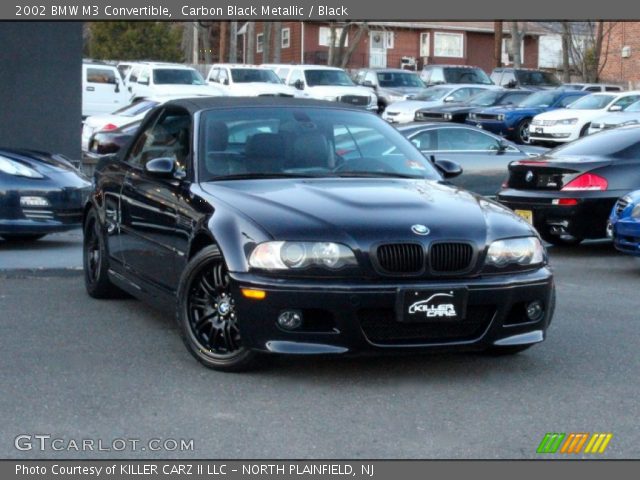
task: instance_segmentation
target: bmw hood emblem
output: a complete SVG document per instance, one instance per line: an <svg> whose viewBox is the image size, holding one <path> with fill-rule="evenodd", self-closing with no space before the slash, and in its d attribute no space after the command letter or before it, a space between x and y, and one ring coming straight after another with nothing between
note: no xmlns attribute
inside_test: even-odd
<svg viewBox="0 0 640 480"><path fill-rule="evenodd" d="M427 235L430 233L430 229L424 225L420 224L416 224L411 227L412 232L418 235Z"/></svg>
<svg viewBox="0 0 640 480"><path fill-rule="evenodd" d="M532 182L534 178L534 175L532 171L528 171L525 176L526 183L527 182Z"/></svg>

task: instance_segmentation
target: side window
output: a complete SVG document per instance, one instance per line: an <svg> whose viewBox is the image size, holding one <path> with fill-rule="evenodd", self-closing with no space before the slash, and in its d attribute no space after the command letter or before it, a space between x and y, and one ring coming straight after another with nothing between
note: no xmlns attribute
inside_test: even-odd
<svg viewBox="0 0 640 480"><path fill-rule="evenodd" d="M622 88L617 86L607 86L606 88L605 86L605 91L613 91L618 92L622 91Z"/></svg>
<svg viewBox="0 0 640 480"><path fill-rule="evenodd" d="M148 127L138 138L124 160L134 167L143 168L151 160L158 158L169 157L174 159L178 165L178 170L186 171L188 158L190 150L190 117L188 113L182 110L173 110L163 112L155 123Z"/></svg>
<svg viewBox="0 0 640 480"><path fill-rule="evenodd" d="M633 103L635 103L640 97L639 95L631 95L618 99L613 105L617 106L621 106L623 110L627 107Z"/></svg>
<svg viewBox="0 0 640 480"><path fill-rule="evenodd" d="M140 69L138 67L134 67L131 71L131 73L129 77L129 82L137 82Z"/></svg>
<svg viewBox="0 0 640 480"><path fill-rule="evenodd" d="M229 76L228 78L227 70L223 68L222 67L219 71L218 80L220 84L228 84Z"/></svg>
<svg viewBox="0 0 640 480"><path fill-rule="evenodd" d="M501 85L501 79L502 71L503 70L493 71L490 77L491 80L497 85Z"/></svg>
<svg viewBox="0 0 640 480"><path fill-rule="evenodd" d="M377 79L376 72L370 71L366 74L365 81L370 81L372 85L377 85Z"/></svg>
<svg viewBox="0 0 640 480"><path fill-rule="evenodd" d="M150 73L148 68L145 68L141 70L137 79L137 83L146 85L150 85L149 84Z"/></svg>
<svg viewBox="0 0 640 480"><path fill-rule="evenodd" d="M445 83L444 72L441 68L435 68L430 71L430 77L428 81L432 84L441 83Z"/></svg>
<svg viewBox="0 0 640 480"><path fill-rule="evenodd" d="M355 83L361 85L364 81L364 79L366 72L365 70L361 70L357 72L355 80Z"/></svg>
<svg viewBox="0 0 640 480"><path fill-rule="evenodd" d="M411 138L411 142L421 151L431 151L437 149L436 142L436 131L430 130L421 132Z"/></svg>
<svg viewBox="0 0 640 480"><path fill-rule="evenodd" d="M86 69L86 81L90 83L111 84L116 84L116 74L113 70L109 69L99 68L95 68L91 67Z"/></svg>
<svg viewBox="0 0 640 480"><path fill-rule="evenodd" d="M438 135L438 151L497 151L499 147L498 141L492 137L484 133L464 128L442 128L437 131Z"/></svg>
<svg viewBox="0 0 640 480"><path fill-rule="evenodd" d="M593 92L597 92L601 91L601 88L598 86L590 86L585 89L585 91Z"/></svg>
<svg viewBox="0 0 640 480"><path fill-rule="evenodd" d="M295 70L292 70L288 84L292 86L299 80L301 80L304 82L302 71L298 69L293 69Z"/></svg>
<svg viewBox="0 0 640 480"><path fill-rule="evenodd" d="M528 96L531 95L527 92L528 93L520 92L513 92L515 93L510 93L506 95L503 98L501 102L503 104L517 104L523 100Z"/></svg>
<svg viewBox="0 0 640 480"><path fill-rule="evenodd" d="M285 82L290 70L289 68L279 68L276 73L283 83Z"/></svg>
<svg viewBox="0 0 640 480"><path fill-rule="evenodd" d="M463 88L456 91L449 96L453 97L454 101L462 101L468 98L477 92L475 91L481 89Z"/></svg>
<svg viewBox="0 0 640 480"><path fill-rule="evenodd" d="M219 68L212 68L208 78L209 81L218 82Z"/></svg>

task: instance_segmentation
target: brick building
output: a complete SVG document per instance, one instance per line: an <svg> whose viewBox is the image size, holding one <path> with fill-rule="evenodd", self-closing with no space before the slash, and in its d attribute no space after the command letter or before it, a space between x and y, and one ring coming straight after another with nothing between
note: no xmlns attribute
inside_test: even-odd
<svg viewBox="0 0 640 480"><path fill-rule="evenodd" d="M603 45L603 52L601 56L601 67L600 80L603 81L623 84L631 88L640 88L640 22L634 21L622 21L613 23L605 23L604 31L609 32L609 39L605 38Z"/></svg>
<svg viewBox="0 0 640 480"><path fill-rule="evenodd" d="M369 32L363 36L348 64L347 68L374 67L399 67L402 57L415 58L418 70L426 64L457 64L479 66L489 73L494 67L494 22L369 22ZM320 22L282 22L283 31L281 47L281 63L298 63L327 64L330 36L329 24ZM538 68L538 49L539 37L546 32L529 23L522 47L523 66L530 68ZM255 29L256 37L256 63L263 63L262 53L264 48L263 22L258 22ZM354 40L357 28L352 26L349 32L347 46ZM504 22L504 35L509 33L508 22ZM239 42L241 50L246 43ZM239 52L239 58L243 59L243 52ZM338 27L336 36L341 35Z"/></svg>

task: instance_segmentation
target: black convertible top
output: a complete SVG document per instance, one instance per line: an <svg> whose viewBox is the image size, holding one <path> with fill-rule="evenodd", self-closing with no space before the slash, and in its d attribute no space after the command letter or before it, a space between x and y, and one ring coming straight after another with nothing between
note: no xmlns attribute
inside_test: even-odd
<svg viewBox="0 0 640 480"><path fill-rule="evenodd" d="M223 96L219 97L197 97L172 100L166 103L162 106L178 106L186 109L192 114L199 111L220 108L225 108L234 107L238 108L253 107L286 107L290 106L305 107L318 107L355 110L364 112L364 109L345 103L287 97L272 97L268 96L258 97L232 97Z"/></svg>

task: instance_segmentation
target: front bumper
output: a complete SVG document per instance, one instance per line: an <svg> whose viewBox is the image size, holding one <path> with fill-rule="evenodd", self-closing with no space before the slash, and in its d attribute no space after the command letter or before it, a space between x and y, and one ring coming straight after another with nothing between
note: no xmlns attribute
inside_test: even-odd
<svg viewBox="0 0 640 480"><path fill-rule="evenodd" d="M615 248L621 252L637 256L640 256L640 221L630 218L616 219L612 217L609 225L610 231L612 235Z"/></svg>
<svg viewBox="0 0 640 480"><path fill-rule="evenodd" d="M530 140L533 141L544 142L565 143L578 139L580 130L577 125L556 125L552 126L536 125L532 124L530 127Z"/></svg>
<svg viewBox="0 0 640 480"><path fill-rule="evenodd" d="M247 273L231 273L243 343L251 349L275 353L296 354L342 354L364 352L388 352L434 350L481 350L497 345L517 345L541 342L553 315L555 300L554 282L550 270L544 267L534 271L461 280L427 280L407 282L370 282L318 280L283 280ZM397 299L403 289L447 289L465 287L469 290L465 320L406 323L396 320ZM277 318L284 310L296 310L302 313L303 323L299 329L288 331L278 326ZM536 300L542 302L546 313L536 321L529 321L525 313L525 305ZM267 294L263 300L252 300L242 297L241 288L261 289Z"/></svg>
<svg viewBox="0 0 640 480"><path fill-rule="evenodd" d="M382 115L383 119L390 123L410 123L414 121L415 117L415 112L388 112L388 110L385 110Z"/></svg>
<svg viewBox="0 0 640 480"><path fill-rule="evenodd" d="M540 232L550 232L554 228L557 235L570 235L580 238L605 238L608 218L612 208L618 198L627 192L611 191L574 192L570 191L525 191L510 189L506 189L499 192L497 198L500 203L513 210L523 210L532 212L533 218L533 226ZM553 199L571 198L577 200L577 204L570 206L552 204Z"/></svg>

